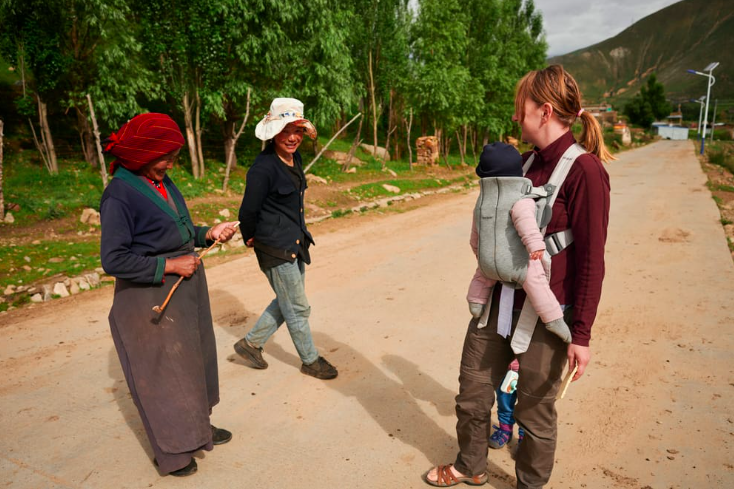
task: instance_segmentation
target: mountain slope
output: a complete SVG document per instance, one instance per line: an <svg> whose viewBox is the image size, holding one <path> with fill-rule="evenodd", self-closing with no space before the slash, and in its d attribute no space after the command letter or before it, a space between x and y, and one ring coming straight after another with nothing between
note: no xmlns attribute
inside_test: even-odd
<svg viewBox="0 0 734 489"><path fill-rule="evenodd" d="M640 20L616 36L594 45L565 55L549 58L548 63L560 63L578 80L586 101L606 101L622 103L637 93L649 74L657 72L658 80L664 84L669 98L675 101L683 101L705 95L707 78L687 73L687 69L703 70L710 62L718 61L722 64L713 72L717 82L712 89L712 99L734 99L734 60L730 53L734 52L734 0L682 0Z"/></svg>

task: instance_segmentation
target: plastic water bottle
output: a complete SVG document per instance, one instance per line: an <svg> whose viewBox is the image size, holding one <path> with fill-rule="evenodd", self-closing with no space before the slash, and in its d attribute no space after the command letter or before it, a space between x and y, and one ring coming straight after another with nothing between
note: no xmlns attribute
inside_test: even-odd
<svg viewBox="0 0 734 489"><path fill-rule="evenodd" d="M517 382L519 377L518 372L513 371L509 370L506 375L502 383L500 388L502 392L504 392L508 394L512 394L516 390L517 386Z"/></svg>

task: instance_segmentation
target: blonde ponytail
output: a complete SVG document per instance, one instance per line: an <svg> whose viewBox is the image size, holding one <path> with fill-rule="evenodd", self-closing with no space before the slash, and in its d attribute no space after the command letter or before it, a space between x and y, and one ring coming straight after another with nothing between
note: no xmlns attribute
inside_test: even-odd
<svg viewBox="0 0 734 489"><path fill-rule="evenodd" d="M579 143L589 152L596 155L601 161L608 162L616 159L607 149L604 141L602 128L596 118L591 114L583 110L579 116L582 124L582 131Z"/></svg>

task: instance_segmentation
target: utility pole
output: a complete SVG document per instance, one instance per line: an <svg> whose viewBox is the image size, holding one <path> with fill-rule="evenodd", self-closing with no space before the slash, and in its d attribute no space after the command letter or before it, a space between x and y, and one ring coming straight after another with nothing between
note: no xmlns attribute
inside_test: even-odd
<svg viewBox="0 0 734 489"><path fill-rule="evenodd" d="M712 117L712 124L710 142L714 142L713 141L715 126L715 121L717 109L718 101L716 98L713 112Z"/></svg>

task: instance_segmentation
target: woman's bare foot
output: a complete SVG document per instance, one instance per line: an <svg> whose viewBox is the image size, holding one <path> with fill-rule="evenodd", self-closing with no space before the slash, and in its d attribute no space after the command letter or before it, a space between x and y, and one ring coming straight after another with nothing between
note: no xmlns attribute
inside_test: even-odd
<svg viewBox="0 0 734 489"><path fill-rule="evenodd" d="M437 466L431 469L426 476L427 480L431 482L436 483L438 479L438 473L439 467ZM457 479L460 478L466 477L465 475L456 470L453 465L448 466L451 472Z"/></svg>

